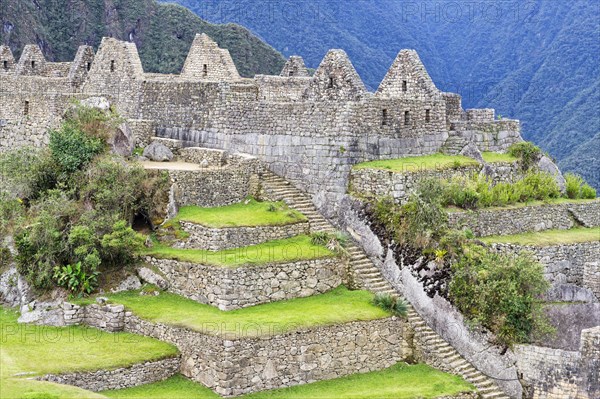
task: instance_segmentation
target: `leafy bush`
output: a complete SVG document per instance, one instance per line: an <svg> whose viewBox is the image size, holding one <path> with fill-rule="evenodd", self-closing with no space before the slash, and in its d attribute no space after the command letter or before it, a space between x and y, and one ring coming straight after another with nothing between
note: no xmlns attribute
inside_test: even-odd
<svg viewBox="0 0 600 399"><path fill-rule="evenodd" d="M341 254L346 254L346 247L349 241L349 237L345 234L341 232L337 232L333 234L325 232L315 232L311 234L311 243L314 245L319 245L327 247L330 250L336 253Z"/></svg>
<svg viewBox="0 0 600 399"><path fill-rule="evenodd" d="M25 147L17 149L0 154L0 179L2 183L0 195L10 193L10 198L20 198L26 200L33 200L39 198L44 192L55 187L60 171L58 167L54 162L49 151Z"/></svg>
<svg viewBox="0 0 600 399"><path fill-rule="evenodd" d="M69 290L78 297L91 294L97 286L99 273L94 269L87 271L80 261L77 264L60 267L55 267L53 276L56 280L58 285L68 289Z"/></svg>
<svg viewBox="0 0 600 399"><path fill-rule="evenodd" d="M49 146L53 157L60 166L63 172L68 175L74 172L83 166L89 163L93 158L106 150L106 142L101 138L92 136L70 124L65 124L61 129L51 131Z"/></svg>
<svg viewBox="0 0 600 399"><path fill-rule="evenodd" d="M402 299L393 297L389 294L385 293L378 293L374 296L373 301L374 305L392 313L393 314L400 317L406 317L408 310L408 306L407 302Z"/></svg>
<svg viewBox="0 0 600 399"><path fill-rule="evenodd" d="M544 334L552 331L543 313L540 297L549 289L549 284L544 277L543 266L537 262L528 254L513 256L492 252L483 247L471 246L465 249L463 256L452 265L453 275L449 289L450 299L468 319L487 328L495 333L498 343L508 346L518 343L528 342L536 334Z"/></svg>
<svg viewBox="0 0 600 399"><path fill-rule="evenodd" d="M519 142L521 143L516 143L510 146L507 153L517 158L518 158L522 169L527 170L531 169L541 158L543 154L540 148L530 142Z"/></svg>
<svg viewBox="0 0 600 399"><path fill-rule="evenodd" d="M566 193L568 198L573 199L592 199L596 198L596 190L587 184L584 179L580 176L572 173L567 173L564 175L566 182Z"/></svg>
<svg viewBox="0 0 600 399"><path fill-rule="evenodd" d="M145 240L143 236L135 232L123 219L114 224L112 232L103 236L101 242L103 258L108 259L112 265L130 264L135 258L136 252L143 248Z"/></svg>

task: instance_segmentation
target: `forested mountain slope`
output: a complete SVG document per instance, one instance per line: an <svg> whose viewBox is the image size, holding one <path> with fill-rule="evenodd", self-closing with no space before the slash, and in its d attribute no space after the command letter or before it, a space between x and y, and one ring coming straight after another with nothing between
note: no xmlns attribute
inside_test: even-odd
<svg viewBox="0 0 600 399"><path fill-rule="evenodd" d="M0 43L9 45L18 58L24 45L32 43L40 45L47 59L54 61L72 61L79 45L88 44L97 47L103 36L110 36L124 40L134 41L138 47L144 68L148 72L179 73L195 34L204 32L216 40L221 47L228 48L242 76L252 76L257 73L278 74L285 62L281 54L262 41L245 28L235 24L217 25L206 22L184 7L170 4L161 4L153 0L0 0Z"/></svg>

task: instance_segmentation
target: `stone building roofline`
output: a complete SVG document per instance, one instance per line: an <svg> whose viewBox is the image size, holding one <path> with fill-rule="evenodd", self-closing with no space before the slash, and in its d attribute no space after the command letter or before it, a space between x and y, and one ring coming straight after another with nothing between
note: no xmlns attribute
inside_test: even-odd
<svg viewBox="0 0 600 399"><path fill-rule="evenodd" d="M16 73L19 75L43 75L45 71L46 64L47 62L39 46L34 44L30 44L25 46L17 64L16 69Z"/></svg>
<svg viewBox="0 0 600 399"><path fill-rule="evenodd" d="M216 42L205 33L196 34L183 66L181 73L182 77L206 80L217 80L232 81L241 79L238 71L228 50L220 48Z"/></svg>
<svg viewBox="0 0 600 399"><path fill-rule="evenodd" d="M441 92L435 85L420 58L416 50L410 49L403 49L398 54L392 65L377 90L376 95L382 97L403 97L408 96L413 97L419 94L424 94L430 96L441 96Z"/></svg>
<svg viewBox="0 0 600 399"><path fill-rule="evenodd" d="M290 57L284 66L280 74L281 77L309 77L310 75L308 70L302 57L294 55Z"/></svg>
<svg viewBox="0 0 600 399"><path fill-rule="evenodd" d="M14 70L15 64L15 60L12 52L8 46L4 45L0 45L0 73L7 72Z"/></svg>

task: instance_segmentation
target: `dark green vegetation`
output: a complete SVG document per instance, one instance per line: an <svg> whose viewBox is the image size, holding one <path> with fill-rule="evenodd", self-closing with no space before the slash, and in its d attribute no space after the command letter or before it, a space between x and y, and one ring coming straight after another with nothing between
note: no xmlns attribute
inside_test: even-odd
<svg viewBox="0 0 600 399"><path fill-rule="evenodd" d="M444 206L445 191L438 180L430 179L422 182L406 204L401 206L388 199L381 199L371 204L368 209L375 231L394 246L396 257L405 264L418 264L422 254L427 262L432 262L435 266L432 274L420 277L429 296L438 294L447 298L473 323L481 325L493 332L495 342L506 346L529 341L552 331L542 311L541 298L550 286L543 275L543 267L526 254L517 257L504 254L497 254L485 247L478 246L471 232L450 230L447 225L447 216Z"/></svg>
<svg viewBox="0 0 600 399"><path fill-rule="evenodd" d="M50 289L58 285L67 288L76 296L89 294L98 286L100 273L123 269L134 262L137 253L143 246L144 238L132 230L131 223L136 214L142 213L151 218L158 218L168 195L168 176L159 173L147 172L140 166L126 162L123 158L109 154L106 139L115 133L116 115L74 105L69 117L57 131L51 132L49 149L37 149L23 148L0 155L0 176L3 181L0 209L2 231L13 235L18 253L16 259L18 271L38 290Z"/></svg>
<svg viewBox="0 0 600 399"><path fill-rule="evenodd" d="M232 24L224 25L210 24L183 7L158 3L154 0L76 0L67 2L54 0L3 0L0 9L0 20L4 29L0 30L0 43L9 45L17 57L26 44L39 44L48 60L55 61L72 61L79 45L88 44L97 48L103 36L109 36L128 41L134 41L138 47L145 72L179 73L196 33L205 33L212 37L221 47L229 49L241 76L251 77L257 74L279 74L285 61L279 53L241 26Z"/></svg>
<svg viewBox="0 0 600 399"><path fill-rule="evenodd" d="M302 260L309 260L334 256L334 253L322 245L313 243L311 237L303 235L290 238L271 241L256 245L219 251L213 251L194 249L186 249L174 248L166 244L155 241L152 247L144 250L143 254L162 259L173 259L181 261L220 267L236 267L256 265L264 265L278 263L289 263Z"/></svg>
<svg viewBox="0 0 600 399"><path fill-rule="evenodd" d="M350 7L343 1L311 0L299 2L263 2L252 0L169 0L187 6L208 21L240 23L260 35L286 56L296 54L304 57L308 66L316 68L328 49L339 48L346 50L364 81L372 89L376 89L400 48L417 49L434 82L442 90L462 94L465 108L482 107L496 108L499 114L522 120L524 137L537 143L559 161L560 167L580 174L596 188L600 190L600 176L598 165L600 150L600 113L596 112L600 99L600 65L596 55L600 53L598 36L600 9L596 1L580 0L565 2L551 0L464 2L407 2L395 0L360 1Z"/></svg>
<svg viewBox="0 0 600 399"><path fill-rule="evenodd" d="M426 365L408 365L404 363L399 363L389 368L381 371L353 375L345 377L298 386L241 396L250 399L262 399L295 398L328 399L332 398L347 399L407 399L420 398L427 399L474 391L474 387L463 380L459 377L438 371ZM121 399L163 399L178 398L201 399L216 399L220 397L204 386L195 383L181 376L175 376L165 381L124 390L101 392L110 398Z"/></svg>
<svg viewBox="0 0 600 399"><path fill-rule="evenodd" d="M0 349L0 398L98 398L102 396L73 387L30 380L31 374L36 375L120 368L147 361L157 360L177 355L177 349L172 345L149 338L127 333L107 333L96 329L80 327L70 327L64 328L17 324L18 313L0 307L0 335L2 339ZM14 376L19 373L27 373L27 376Z"/></svg>
<svg viewBox="0 0 600 399"><path fill-rule="evenodd" d="M231 311L222 311L212 306L199 303L174 294L162 293L157 296L140 295L137 291L132 291L109 295L111 301L123 304L136 315L149 321L185 327L208 334L238 338L249 338L259 336L265 336L300 330L310 327L331 325L357 321L373 320L389 317L391 313L371 304L372 294L366 291L351 291L341 286L327 293L310 297L274 302Z"/></svg>

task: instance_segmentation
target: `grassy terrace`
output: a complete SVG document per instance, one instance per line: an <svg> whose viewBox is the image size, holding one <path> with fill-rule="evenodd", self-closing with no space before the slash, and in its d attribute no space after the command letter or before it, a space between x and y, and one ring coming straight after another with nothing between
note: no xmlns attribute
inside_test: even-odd
<svg viewBox="0 0 600 399"><path fill-rule="evenodd" d="M597 202L600 200L598 199L580 199L558 198L555 198L544 201L535 201L521 202L504 206L498 207L488 207L476 209L479 210L493 211L496 210L505 210L514 209L532 206L552 205L569 204L581 204ZM449 212L468 212L468 210L452 206L445 208Z"/></svg>
<svg viewBox="0 0 600 399"><path fill-rule="evenodd" d="M600 227L594 228L578 228L566 230L551 230L534 233L528 233L506 236L492 236L479 239L487 244L496 243L501 243L536 246L547 246L563 244L572 244L576 243L600 241Z"/></svg>
<svg viewBox="0 0 600 399"><path fill-rule="evenodd" d="M307 220L306 217L299 212L290 208L283 202L259 202L254 199L250 199L244 202L228 206L213 208L203 208L195 206L186 206L181 208L177 216L169 223L176 223L184 221L202 225L208 227L218 228L231 227L239 227L244 226L248 227L291 224Z"/></svg>
<svg viewBox="0 0 600 399"><path fill-rule="evenodd" d="M231 338L245 338L271 335L300 330L307 327L324 326L362 320L371 320L389 317L389 313L371 304L372 294L366 291L351 291L342 286L325 294L304 298L276 302L225 312L211 306L202 304L170 293L162 293L157 296L141 296L135 291L109 295L111 301L123 304L136 315L149 321L184 327L207 334Z"/></svg>
<svg viewBox="0 0 600 399"><path fill-rule="evenodd" d="M222 267L239 267L253 265L263 265L277 263L288 263L303 260L309 260L335 256L333 252L323 246L312 244L310 236L302 235L287 239L271 241L257 245L220 251L213 251L190 249L183 249L173 248L165 244L155 241L153 247L143 251L143 255L147 255L162 259L174 259L180 261Z"/></svg>
<svg viewBox="0 0 600 399"><path fill-rule="evenodd" d="M329 399L333 398L346 399L409 399L418 398L429 399L444 396L451 396L463 392L475 391L473 387L459 377L441 372L425 365L408 365L399 363L394 366L381 371L355 375L288 388L262 392L241 396L246 399ZM201 385L193 382L181 376L176 376L162 382L118 391L102 392L110 398L121 399L156 399L160 398L217 399L221 397Z"/></svg>
<svg viewBox="0 0 600 399"><path fill-rule="evenodd" d="M178 350L169 344L141 336L125 333L110 334L95 329L79 327L69 327L63 328L17 324L18 313L0 307L0 329L1 333L0 358L0 398L94 398L102 396L73 387L35 381L27 379L33 375L118 368L150 360L156 360L176 355Z"/></svg>
<svg viewBox="0 0 600 399"><path fill-rule="evenodd" d="M376 169L387 170L395 172L409 172L433 170L440 170L479 165L477 161L469 157L461 156L448 155L437 153L436 154L402 158L387 160L379 160L361 163L354 166L353 169ZM495 163L504 162L504 163L517 161L515 157L505 154L490 152L483 152L483 157L486 162Z"/></svg>

